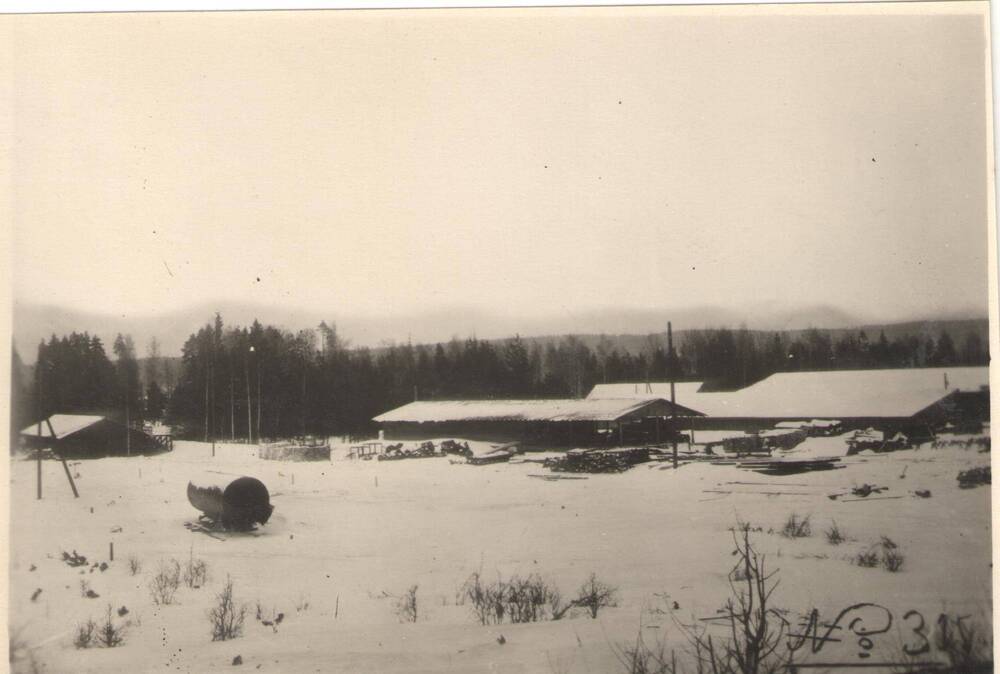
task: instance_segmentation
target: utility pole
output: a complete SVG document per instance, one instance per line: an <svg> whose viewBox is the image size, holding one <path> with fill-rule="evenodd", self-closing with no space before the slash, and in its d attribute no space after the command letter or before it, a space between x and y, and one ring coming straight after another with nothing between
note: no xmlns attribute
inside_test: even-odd
<svg viewBox="0 0 1000 674"><path fill-rule="evenodd" d="M42 365L40 358L35 367L35 398L36 414L38 419L37 432L38 445L36 446L37 476L37 500L42 500L42 464L41 459L42 415L43 407L41 399L41 369Z"/></svg>
<svg viewBox="0 0 1000 674"><path fill-rule="evenodd" d="M668 321L668 364L670 372L671 415L672 456L673 460L673 468L677 469L678 463L676 416L675 385L675 376L674 355L672 337L672 323Z"/></svg>
<svg viewBox="0 0 1000 674"><path fill-rule="evenodd" d="M252 411L252 404L250 384L248 365L249 353L254 352L254 347L250 345L249 350L250 351L245 353L245 375L247 399L248 435L248 440L249 444L253 444Z"/></svg>
<svg viewBox="0 0 1000 674"><path fill-rule="evenodd" d="M130 417L129 394L129 390L128 379L129 381L128 365L126 361L125 368L125 398L126 442L126 450L127 456L130 456Z"/></svg>

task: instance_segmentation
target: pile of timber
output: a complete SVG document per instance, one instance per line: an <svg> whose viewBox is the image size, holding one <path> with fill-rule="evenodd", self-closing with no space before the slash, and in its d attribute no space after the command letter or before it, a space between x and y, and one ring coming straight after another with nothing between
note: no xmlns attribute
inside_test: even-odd
<svg viewBox="0 0 1000 674"><path fill-rule="evenodd" d="M890 438L886 432L870 429L856 431L854 436L847 440L848 448L847 456L852 456L862 451L870 450L878 453L910 448L912 444L906 434L898 432Z"/></svg>
<svg viewBox="0 0 1000 674"><path fill-rule="evenodd" d="M638 464L650 461L650 450L644 446L636 448L600 449L576 449L568 451L564 456L546 460L544 465L554 472L587 473L618 473L623 472Z"/></svg>
<svg viewBox="0 0 1000 674"><path fill-rule="evenodd" d="M783 459L767 459L763 458L738 461L736 467L768 475L787 475L813 471L831 470L845 467L841 463L839 457L827 457L823 458Z"/></svg>
<svg viewBox="0 0 1000 674"><path fill-rule="evenodd" d="M801 429L773 429L760 433L763 448L770 449L790 450L805 441L807 434L805 430Z"/></svg>
<svg viewBox="0 0 1000 674"><path fill-rule="evenodd" d="M453 439L447 439L441 442L440 449L445 454L452 454L466 457L467 458L472 456L472 452L468 442L466 441L460 443Z"/></svg>

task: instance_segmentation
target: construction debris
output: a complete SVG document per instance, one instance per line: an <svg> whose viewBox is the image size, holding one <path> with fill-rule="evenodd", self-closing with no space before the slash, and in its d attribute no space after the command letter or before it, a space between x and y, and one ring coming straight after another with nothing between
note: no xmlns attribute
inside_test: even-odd
<svg viewBox="0 0 1000 674"><path fill-rule="evenodd" d="M439 455L433 442L429 441L425 441L415 448L404 447L402 443L387 446L384 453L378 456L378 461L384 461L408 459L419 458L430 458Z"/></svg>
<svg viewBox="0 0 1000 674"><path fill-rule="evenodd" d="M68 565L72 567L87 566L87 557L80 555L73 549L72 554L62 551L62 560Z"/></svg>
<svg viewBox="0 0 1000 674"><path fill-rule="evenodd" d="M474 465L482 465L509 461L517 452L518 443L512 443L514 442L492 447L489 451L478 453L470 453L467 458L468 463Z"/></svg>
<svg viewBox="0 0 1000 674"><path fill-rule="evenodd" d="M865 483L860 486L852 488L851 491L852 495L864 498L873 493L880 493L890 488L886 487L878 487L878 486Z"/></svg>

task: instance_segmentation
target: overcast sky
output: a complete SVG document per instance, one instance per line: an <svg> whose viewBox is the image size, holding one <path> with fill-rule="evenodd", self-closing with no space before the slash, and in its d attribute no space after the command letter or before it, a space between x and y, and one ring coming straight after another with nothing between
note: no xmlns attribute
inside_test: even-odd
<svg viewBox="0 0 1000 674"><path fill-rule="evenodd" d="M11 18L13 65L13 299L108 313L150 314L218 299L373 315L465 306L529 315L560 314L615 305L639 309L712 304L736 309L758 301L834 305L854 313L892 319L963 309L987 313L986 4L925 3L915 8L838 7L839 17L810 8L675 8L75 15Z"/></svg>

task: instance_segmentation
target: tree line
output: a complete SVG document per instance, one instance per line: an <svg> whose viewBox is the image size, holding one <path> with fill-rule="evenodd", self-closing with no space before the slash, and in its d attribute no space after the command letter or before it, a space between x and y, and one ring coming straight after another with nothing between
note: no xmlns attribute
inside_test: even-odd
<svg viewBox="0 0 1000 674"><path fill-rule="evenodd" d="M671 353L659 335L649 335L636 353L618 347L612 338L603 337L592 347L574 335L551 340L512 338L494 341L471 338L430 345L394 344L378 348L353 348L338 335L335 324L322 323L317 329L292 332L255 321L251 326L227 326L218 314L184 342L178 379L170 382L155 340L149 345L142 387L132 338L120 335L114 340L112 362L98 337L76 333L39 344L34 376L29 381L15 351L12 381L14 429L54 412L105 413L134 424L164 418L180 436L202 439L253 440L313 434L358 434L372 431L373 416L411 401L432 399L583 397L595 384L631 381L702 380L711 391L744 387L778 371L890 368L987 364L989 356L978 332L970 330L956 342L946 329L933 336L907 335L888 340L883 332L873 339L863 331L838 333L815 329L796 334L723 328L685 331Z"/></svg>

